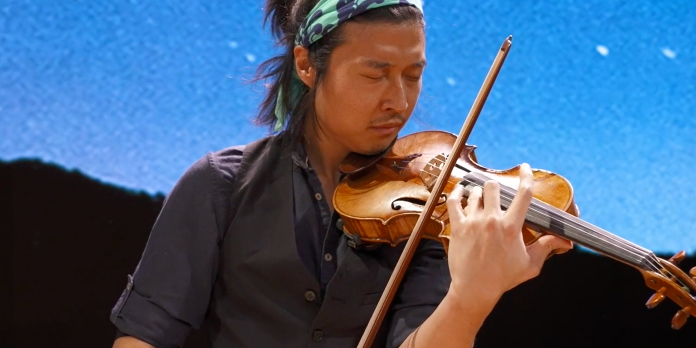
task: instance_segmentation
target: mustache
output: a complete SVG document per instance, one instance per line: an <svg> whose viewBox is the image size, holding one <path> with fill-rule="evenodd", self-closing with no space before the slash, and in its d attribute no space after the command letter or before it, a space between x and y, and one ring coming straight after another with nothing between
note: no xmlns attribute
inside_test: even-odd
<svg viewBox="0 0 696 348"><path fill-rule="evenodd" d="M403 115L399 113L396 114L392 114L385 117L382 117L371 121L369 125L370 126L380 125L394 123L404 123L406 119L407 118Z"/></svg>

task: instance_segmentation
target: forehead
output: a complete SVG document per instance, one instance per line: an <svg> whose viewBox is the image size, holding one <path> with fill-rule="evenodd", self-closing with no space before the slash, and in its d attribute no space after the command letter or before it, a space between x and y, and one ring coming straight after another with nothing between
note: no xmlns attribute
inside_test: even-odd
<svg viewBox="0 0 696 348"><path fill-rule="evenodd" d="M382 60L386 62L401 61L413 61L412 63L425 60L425 35L422 27L417 22L411 22L398 24L390 23L371 23L347 22L342 29L343 43L334 50L332 58L354 61L359 60Z"/></svg>

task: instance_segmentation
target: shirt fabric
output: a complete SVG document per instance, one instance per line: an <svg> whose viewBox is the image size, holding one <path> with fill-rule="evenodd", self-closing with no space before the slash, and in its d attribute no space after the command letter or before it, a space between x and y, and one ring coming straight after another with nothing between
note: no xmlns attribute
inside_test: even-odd
<svg viewBox="0 0 696 348"><path fill-rule="evenodd" d="M240 335L224 332L225 317L233 316L241 322L247 322L257 316L256 308L266 308L263 297L248 297L250 303L243 303L250 310L229 310L224 308L227 295L243 285L227 276L226 265L231 255L243 254L251 248L237 249L220 257L228 228L237 208L231 200L245 149L239 146L208 154L189 168L169 195L155 224L140 262L112 313L112 320L123 335L133 336L158 347L176 347L182 344L191 328L206 326L215 347L254 345L253 340L229 336ZM287 296L298 297L316 307L304 315L307 322L306 341L298 340L283 346L306 346L311 342L330 342L329 335L342 336L346 333L334 327L342 325L341 317L358 311L368 318L380 296L389 273L383 269L392 270L404 246L393 248L385 245L368 252L354 251L347 246L346 236L339 230L341 222L337 214L331 214L318 177L312 169L302 148L298 146L292 154L292 167L289 180L292 198L276 209L291 211L294 231L294 253L311 277L304 278L296 268L290 278L294 284L277 283L281 296L284 288L294 288ZM401 285L382 330L380 346L397 346L431 314L446 292L450 281L443 248L438 242L423 240ZM364 279L370 286L356 286L355 279L345 275L370 262L379 265L379 269L369 267L359 270L372 279ZM283 325L269 320L268 326L245 331L249 336L271 335ZM255 277L284 280L284 274L292 267L262 273L256 272L245 274L245 278ZM320 310L328 308L341 308L327 314ZM351 336L339 342L353 342L356 338ZM240 264L244 264L246 256L239 256ZM273 191L264 191L263 195L274 195ZM248 214L264 214L251 209ZM315 289L311 284L313 279L319 286ZM230 228L229 234L241 232ZM260 215L259 219L274 219ZM273 173L281 178L286 174ZM284 305L274 309L292 307ZM350 296L360 298L355 302Z"/></svg>

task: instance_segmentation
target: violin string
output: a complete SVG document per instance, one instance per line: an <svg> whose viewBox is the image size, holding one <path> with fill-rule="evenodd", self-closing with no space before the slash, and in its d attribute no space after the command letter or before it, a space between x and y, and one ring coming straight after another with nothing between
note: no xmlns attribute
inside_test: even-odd
<svg viewBox="0 0 696 348"><path fill-rule="evenodd" d="M628 253L634 256L635 259L646 261L648 264L643 264L638 261L634 262L636 266L655 272L664 276L677 283L683 288L696 290L692 287L688 286L666 268L662 266L654 254L650 251L601 229L563 211L550 205L546 208L537 204L530 204L529 211L545 218L551 223L551 227L561 227L568 226L569 221L574 228L582 233L586 236L593 237L614 248ZM566 221L561 221L561 225L553 224L554 220L549 213L549 208L560 212L566 215ZM501 191L505 192L509 197L509 203L513 199L517 191L501 184ZM425 168L422 170L427 174L434 177L438 177ZM544 202L537 199L533 199L532 203L538 202L545 204ZM589 247L589 242L579 243ZM455 184L459 182L453 182L448 178L448 183ZM537 219L537 223L541 222ZM478 183L477 186L481 187Z"/></svg>
<svg viewBox="0 0 696 348"><path fill-rule="evenodd" d="M684 287L684 285L679 278L675 277L671 272L662 266L656 256L650 251L628 241L600 229L596 230L598 227L589 224L569 214L567 215L576 219L575 228L588 236L594 237L609 245L634 255L642 257L648 264L641 266L647 267L651 270L669 277L675 280ZM548 210L541 207L540 209L530 206L532 212L548 218L551 217L545 212ZM428 161L423 171L427 174L437 178L438 175L431 173L427 168L427 164L433 161L445 162L435 156L431 161ZM472 170L457 164L458 169L467 172L472 172ZM448 183L453 184L457 184L448 178ZM417 163L426 163L423 161L413 161ZM441 173L440 167L430 166L435 167ZM551 206L555 210L561 210ZM508 188L503 185L502 188Z"/></svg>
<svg viewBox="0 0 696 348"><path fill-rule="evenodd" d="M590 224L557 208L550 206L553 210L561 212L576 220L565 219L572 222L575 228L587 236L594 237L616 249L640 256L648 265L638 262L636 266L655 272L662 275L679 284L682 288L687 289L687 294L691 288L696 293L696 288L685 285L682 281L663 266L655 255L651 251L641 247ZM436 178L440 175L433 174L426 168L431 167L437 169L440 174L442 169L431 164L432 161L438 161L444 164L444 160L434 157L427 162L414 159L409 159L408 164L415 163L419 164L424 163L425 167L422 171L431 176ZM552 221L547 209L543 207L537 208L531 204L529 210ZM468 173L476 171L455 163L456 168ZM447 183L455 185L460 182L452 182L451 176L447 178ZM395 166L403 171L408 166ZM502 184L500 189L504 190L508 187ZM510 193L512 199L516 194ZM581 245L589 246L582 243ZM555 227L562 227L557 225ZM536 201L543 202L535 199Z"/></svg>
<svg viewBox="0 0 696 348"><path fill-rule="evenodd" d="M641 248L619 237L602 232L598 227L588 226L580 220L571 215L566 213L565 219L558 221L557 217L563 217L563 215L556 217L546 208L538 203L539 201L535 199L530 204L529 210L548 220L553 227L559 228L564 230L567 228L574 229L581 232L586 236L594 239L594 243L608 245L616 251L617 249L628 253L635 258L647 261L647 266L656 272L660 269L659 264L655 263L649 256L649 252L647 252ZM516 196L506 188L501 188L501 192L506 192L508 204ZM636 263L641 264L638 260Z"/></svg>
<svg viewBox="0 0 696 348"><path fill-rule="evenodd" d="M641 264L643 268L647 267L650 270L663 275L680 284L681 288L691 289L692 287L687 286L678 278L667 269L663 267L656 256L649 250L648 250L585 222L578 218L568 214L571 217L575 219L574 223L574 227L588 236L594 237L615 248L632 254L641 256L647 265ZM441 173L441 169L429 163L433 161L438 161L444 164L444 161L434 156L430 161L426 162L412 159L409 163L426 163L423 172L436 178L439 176L430 172L427 168L429 166L435 168ZM538 214L547 218L552 218L546 212L547 210L542 207L538 209L530 204L530 210L534 213ZM474 171L458 164L454 165L459 169L466 172ZM451 184L458 184L458 182L452 182L448 176L447 182ZM501 188L507 188L507 187L501 184ZM561 210L551 206L555 210L561 211ZM400 169L405 169L405 166Z"/></svg>
<svg viewBox="0 0 696 348"><path fill-rule="evenodd" d="M540 204L546 204L536 198L530 206L530 210L540 214L553 222L554 220L550 213L550 209L557 210L566 215L566 219L561 221L561 225L556 224L555 227L562 227L567 226L569 221L576 230L583 231L586 235L591 235L597 237L604 242L608 244L618 246L618 248L635 255L641 256L647 263L642 265L650 270L663 275L678 283L682 288L693 289L685 284L681 279L677 277L670 271L663 266L652 252L601 229L567 213L561 211L554 207L546 208ZM516 190L503 186L500 190L504 190L508 196L508 204L514 198Z"/></svg>
<svg viewBox="0 0 696 348"><path fill-rule="evenodd" d="M615 240L629 247L637 249L644 253L650 253L650 251L639 246L622 239L620 237L609 234L604 237ZM578 223L580 223L586 229L593 233L602 235L602 233L598 231L595 231L594 226L588 224L583 221L578 219ZM471 172L471 170L463 166L457 165L462 170ZM510 188L511 192L506 192L514 197L516 190ZM505 191L509 188L505 185L501 185L501 191ZM448 177L448 182L452 184L456 184L454 183ZM560 211L561 210L554 207L548 206L550 207ZM437 158L432 159L438 161L442 162ZM429 172L427 174L435 175ZM486 179L494 180L490 178ZM540 209L544 209L542 206Z"/></svg>
<svg viewBox="0 0 696 348"><path fill-rule="evenodd" d="M654 271L658 272L662 271L667 273L672 276L670 272L662 267L650 251L627 241L619 237L598 231L593 226L586 223L579 219L577 221L570 220L576 229L582 232L587 236L594 237L609 245L634 255L640 256L648 262L648 266ZM547 218L552 218L543 207L535 207L535 205L529 205L532 212ZM426 174L436 177L439 176L432 173L424 167ZM501 191L505 191L509 188L501 184ZM468 168L457 165L462 170L466 171ZM448 183L457 184L453 182L448 178ZM506 192L513 197L515 193ZM443 162L437 158L433 158L433 160ZM559 211L561 209L553 208Z"/></svg>
<svg viewBox="0 0 696 348"><path fill-rule="evenodd" d="M597 240L612 247L617 248L633 255L637 258L645 258L644 253L640 253L634 248L630 248L630 245L626 246L622 246L620 243L616 243L614 238L608 238L600 234L592 233L594 231L585 229L576 225L575 224L574 228L588 237L594 237L595 241L588 241L580 244L587 246L593 242L599 244ZM561 227L560 225L552 223L555 222L543 208L531 204L528 210L533 214L528 214L528 216L532 222L537 222L544 221L537 217L540 216L551 222L551 227ZM655 269L655 264L649 263L650 268ZM501 185L501 190L502 192L506 188ZM431 172L427 174L434 175ZM509 201L513 200L509 197ZM567 223L562 226L567 226ZM579 240L576 242L583 242ZM510 196L514 198L514 195Z"/></svg>

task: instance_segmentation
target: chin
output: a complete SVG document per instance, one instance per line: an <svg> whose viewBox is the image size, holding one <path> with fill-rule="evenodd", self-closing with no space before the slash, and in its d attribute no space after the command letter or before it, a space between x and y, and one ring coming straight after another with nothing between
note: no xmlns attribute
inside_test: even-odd
<svg viewBox="0 0 696 348"><path fill-rule="evenodd" d="M364 155L368 155L368 156L380 154L389 148L398 136L399 135L386 139L376 139L370 143L364 142L358 142L359 145L353 152Z"/></svg>

